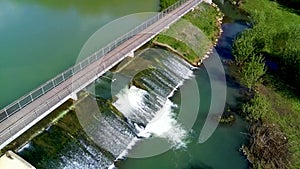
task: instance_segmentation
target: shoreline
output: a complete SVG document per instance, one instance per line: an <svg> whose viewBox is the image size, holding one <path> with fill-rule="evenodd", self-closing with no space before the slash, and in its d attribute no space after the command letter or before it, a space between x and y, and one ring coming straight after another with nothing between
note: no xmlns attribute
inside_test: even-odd
<svg viewBox="0 0 300 169"><path fill-rule="evenodd" d="M210 42L212 43L211 46L207 50L205 55L203 56L202 57L199 61L199 62L194 63L195 65L193 66L200 66L203 61L208 58L210 53L212 53L212 51L213 47L217 44L220 34L221 36L222 30L221 26L223 17L220 19L221 18L216 18L216 22L217 22L219 28L217 33L216 31L217 35L218 34L215 39L215 40ZM36 133L31 137L35 137L34 136L39 134L39 132L44 130L46 128L48 127L46 127L44 128L43 128L37 133ZM174 51L172 52L177 52L176 55L177 53L180 57L180 53L183 56L180 52L175 50L175 49L173 49ZM213 7L215 5L215 8L217 8L219 12L220 11L218 7L214 4L212 4ZM15 151L19 148L22 146L20 146L14 149ZM164 47L170 47L170 50L172 50L172 48L173 47L167 46ZM26 144L29 141L31 140L26 140L28 141L22 144ZM13 142L12 146L15 146ZM24 137L26 134L27 133L24 133ZM56 109L56 110L60 108L60 107ZM159 44L162 45L164 44ZM222 14L221 12L220 14ZM167 45L166 43L165 45ZM62 106L64 106L63 104ZM51 124L50 122L49 124Z"/></svg>
<svg viewBox="0 0 300 169"><path fill-rule="evenodd" d="M264 63L268 70L262 77L251 89L247 94L254 96L244 102L242 106L249 108L241 112L250 123L249 136L249 143L243 146L241 150L253 167L256 168L260 167L265 168L299 168L300 164L299 157L300 157L299 144L300 144L299 121L300 117L299 112L300 98L298 93L297 82L299 78L288 76L297 74L292 73L288 74L285 72L293 71L299 73L299 68L292 66L299 64L299 54L294 58L288 57L294 54L292 49L285 47L289 45L296 46L294 40L295 36L299 36L299 29L293 33L294 23L300 19L298 15L294 15L293 12L289 11L290 8L285 6L278 8L280 4L266 0L258 1L260 0L234 1L234 5L241 10L249 15L253 23L253 27L240 38L242 43L247 44L251 43L253 47L259 42L249 40L257 36L262 37L260 43L265 43L262 49L255 48L255 53L261 53L265 60L272 62L279 68L275 69L271 66ZM282 44L274 43L270 43L270 39L279 38L276 36L288 32L291 36L286 35L281 37ZM236 48L237 55L235 56L239 59L242 49ZM274 27L271 25L285 25L285 31L279 27ZM240 70L244 68L248 61L244 61L239 68ZM270 35L263 31L272 29ZM242 77L241 73L237 73L238 78ZM263 18L268 18L268 25ZM253 13L253 9L257 9L257 13ZM284 51L277 51L281 48L284 48ZM291 65L284 65L287 63L294 63ZM245 44L243 48L248 48ZM275 39L275 43L279 40Z"/></svg>
<svg viewBox="0 0 300 169"><path fill-rule="evenodd" d="M211 6L217 11L217 15L215 19L215 23L218 30L214 32L214 39L212 40L210 40L210 44L208 48L204 50L206 51L204 55L202 56L196 56L198 57L196 61L192 61L182 53L186 51L181 51L174 49L171 45L171 44L159 42L156 40L156 36L152 42L153 45L156 46L165 48L176 54L183 59L193 66L197 67L201 66L201 65L205 59L209 58L209 55L213 52L213 48L217 45L219 39L223 31L222 29L222 25L224 17L224 15L219 8L215 3L212 3L208 5ZM199 27L196 28L200 29ZM201 4L198 6L199 7ZM194 12L193 10L192 12Z"/></svg>

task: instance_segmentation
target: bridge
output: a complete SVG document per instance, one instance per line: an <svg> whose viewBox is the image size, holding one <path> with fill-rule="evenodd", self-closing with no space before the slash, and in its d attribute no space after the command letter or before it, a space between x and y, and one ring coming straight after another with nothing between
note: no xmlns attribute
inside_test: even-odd
<svg viewBox="0 0 300 169"><path fill-rule="evenodd" d="M48 81L36 89L25 95L9 105L0 111L0 150L26 131L50 113L69 99L77 100L77 93L86 87L125 58L129 56L133 56L135 50L139 48L179 19L202 2L202 0L179 0L178 2L166 9L150 18L129 32L123 35L72 67L68 69L54 78Z"/></svg>

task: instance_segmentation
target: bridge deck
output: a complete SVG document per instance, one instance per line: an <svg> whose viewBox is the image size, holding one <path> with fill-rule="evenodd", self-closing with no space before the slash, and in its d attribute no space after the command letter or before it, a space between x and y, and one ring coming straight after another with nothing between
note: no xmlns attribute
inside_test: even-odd
<svg viewBox="0 0 300 169"><path fill-rule="evenodd" d="M137 34L114 49L99 59L75 74L73 77L68 79L46 93L0 123L0 150L11 141L30 128L29 124L36 123L45 116L49 113L75 94L87 86L125 58L130 52L134 51L146 43L156 35L180 18L201 2L201 0L189 0L179 7L163 17L159 20L138 34Z"/></svg>

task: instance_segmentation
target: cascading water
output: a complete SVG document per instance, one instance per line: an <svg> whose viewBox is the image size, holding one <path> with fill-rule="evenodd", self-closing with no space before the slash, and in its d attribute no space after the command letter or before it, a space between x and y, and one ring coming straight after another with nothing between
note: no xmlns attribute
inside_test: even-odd
<svg viewBox="0 0 300 169"><path fill-rule="evenodd" d="M53 157L51 155L32 163L38 164L39 168L79 168L98 168L103 169L109 167L114 169L113 160L124 158L137 143L151 136L165 139L172 147L185 147L184 139L187 133L175 119L176 114L172 111L177 106L169 100L177 88L184 83L182 82L193 75L192 67L182 59L175 55L160 49L148 49L140 53L140 59L148 63L143 69L130 75L118 69L113 73L110 72L96 81L94 89L88 89L85 91L93 93L88 95L78 103L77 102L75 111L83 130L92 140L96 144L91 144L90 140L82 139L82 135L71 134L66 131L58 129L56 125L50 127L36 138L23 147L18 153L22 156L39 155L47 152L39 150L39 145L45 143L54 147L59 144L57 140L46 140L46 135L52 135L54 138L59 135L62 143ZM134 57L133 60L128 66L137 64ZM114 84L113 81L119 81L123 82ZM89 104L96 101L98 104ZM109 88L112 92L106 92ZM62 126L65 125L63 121Z"/></svg>
<svg viewBox="0 0 300 169"><path fill-rule="evenodd" d="M55 125L50 127L34 139L29 142L20 149L18 150L18 154L22 156L29 162L35 165L36 168L53 169L53 168L62 169L60 168L67 169L95 168L104 168L111 164L111 159L107 157L104 153L100 151L98 147L92 144L87 140L79 136L72 135L60 127Z"/></svg>
<svg viewBox="0 0 300 169"><path fill-rule="evenodd" d="M116 95L117 99L113 104L123 115L133 123L145 126L145 129L139 132L137 136L146 137L151 134L157 137L168 139L167 140L175 147L185 146L183 141L187 133L181 127L174 118L173 108L176 107L169 99L173 94L173 93L179 86L183 84L183 81L193 75L192 67L183 60L177 56L163 50L149 49L141 53L140 57L151 61L153 64L138 72L132 79L134 85L129 87L127 86Z"/></svg>

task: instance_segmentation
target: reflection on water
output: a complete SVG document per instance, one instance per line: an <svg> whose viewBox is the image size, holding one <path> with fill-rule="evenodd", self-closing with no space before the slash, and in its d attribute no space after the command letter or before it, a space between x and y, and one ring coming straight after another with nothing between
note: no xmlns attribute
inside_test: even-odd
<svg viewBox="0 0 300 169"><path fill-rule="evenodd" d="M12 0L3 0L3 2L13 2L14 5L30 5L39 6L51 9L59 10L63 11L70 10L74 10L83 15L94 15L98 16L103 15L109 15L118 16L141 12L151 12L160 10L158 4L159 0L151 0L153 1L145 0L141 1L131 0L83 0L85 1L79 0L63 0L65 1L57 0L30 0L26 1Z"/></svg>
<svg viewBox="0 0 300 169"><path fill-rule="evenodd" d="M145 0L141 1L131 0L90 0L86 1L76 0L30 0L26 1L16 0L0 0L0 55L1 59L0 64L0 109L7 105L68 68L74 64L81 48L90 36L97 30L109 22L123 16L139 12L154 12L159 10L159 0ZM141 22L140 18L124 26L115 27L100 38L102 45L117 37L137 22Z"/></svg>
<svg viewBox="0 0 300 169"><path fill-rule="evenodd" d="M237 116L234 124L230 126L224 125L220 125L210 139L206 142L202 144L198 144L198 138L202 125L207 118L214 121L214 117L206 117L210 104L211 93L210 86L210 80L218 80L209 78L204 66L194 72L200 95L200 107L197 119L192 131L188 131L187 137L184 148L170 150L165 153L153 157L136 159L130 158L123 161L120 168L127 169L151 169L155 168L170 169L238 169L247 168L248 163L239 151L240 146L246 141L246 137L243 133L247 126L246 122ZM19 152L20 155L40 168L73 168L104 168L110 163L112 163L116 153L120 151L110 147L105 151L105 146L114 146L109 144L100 144L102 147L95 146L87 136L81 133L82 129L75 131L67 129L73 127L64 122L59 122L58 126L54 126L45 131L41 135L34 139ZM183 65L178 64L174 65L175 60L165 62L161 59L157 59L163 63L168 65L158 71L146 71L145 77L141 76L140 79L141 85L149 89L155 89L149 91L157 98L157 102L162 101L158 98L165 98L168 93L177 83L172 84L172 82L179 82L182 77L187 77L187 73L181 70L185 67L177 68ZM137 91L135 87L131 87L123 92L119 90L118 101L114 102L116 107L120 110L127 119L126 123L144 126L143 121L148 122L148 118L142 115L150 114L154 104L147 104L151 97L146 97L145 92ZM191 85L191 81L186 80L180 90L175 92L173 97L166 102L166 112L172 112L172 120L170 124L179 124L180 129L185 127L180 125L180 120L175 119L177 113L181 105L180 94L184 92L192 94ZM231 40L237 33L245 28L245 24L235 23L223 24L224 32L218 44L219 51L230 49ZM173 133L166 135L149 130L153 134L153 138L144 139L133 148L137 149L141 149L155 138L161 138L170 142L170 138L178 138L184 140L180 137L172 137L181 133L173 130ZM234 85L227 85L228 89L227 104L234 106L238 97L239 88ZM109 136L102 124L106 124L106 115L102 119L97 116L95 118L102 129L101 133L106 133L104 139L108 140L113 139L125 139L127 138L116 136ZM107 131L120 130L124 133L126 125L121 125L119 117L118 120L109 120ZM143 99L133 99L139 102L135 108L125 105L123 98L132 98L137 97ZM189 108L196 104L192 98L187 98L189 104L185 110L185 115L188 116L190 112ZM99 84L106 89L111 89L107 77ZM230 56L230 51L218 53L224 57ZM110 107L102 103L107 110L111 112ZM165 71L171 66L173 73ZM111 96L106 93L103 98L110 98ZM160 125L165 127L168 123ZM160 129L155 129L155 131L163 131ZM128 138L132 137L131 131ZM163 101L162 103L157 105L163 106ZM148 107L147 111L143 110Z"/></svg>

